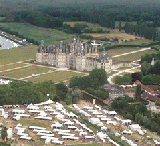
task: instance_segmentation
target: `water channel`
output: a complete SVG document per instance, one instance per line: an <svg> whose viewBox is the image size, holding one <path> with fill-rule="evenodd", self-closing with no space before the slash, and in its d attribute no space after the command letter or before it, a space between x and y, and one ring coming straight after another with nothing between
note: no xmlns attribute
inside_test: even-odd
<svg viewBox="0 0 160 146"><path fill-rule="evenodd" d="M20 46L17 42L16 44L15 42L8 39L4 37L0 36L0 46L1 44L0 50L13 48L21 46L21 44Z"/></svg>
<svg viewBox="0 0 160 146"><path fill-rule="evenodd" d="M9 49L21 46L21 44L20 46L17 42L16 44L15 42L8 39L4 37L0 36L0 46L1 44L0 50L7 49ZM0 84L7 84L11 82L11 80L1 79L0 77Z"/></svg>

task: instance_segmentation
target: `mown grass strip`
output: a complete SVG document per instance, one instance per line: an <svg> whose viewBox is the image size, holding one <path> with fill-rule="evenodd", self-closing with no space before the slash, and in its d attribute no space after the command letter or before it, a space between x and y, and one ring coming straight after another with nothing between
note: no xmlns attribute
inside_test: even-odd
<svg viewBox="0 0 160 146"><path fill-rule="evenodd" d="M83 122L90 127L92 127L92 128L94 132L97 131L101 131L101 128L96 125L91 123L92 122L87 121L89 120L85 118L87 117L80 115L81 114L76 111L70 108L66 105L64 106L66 109L67 110L70 112L74 112L73 113L80 117Z"/></svg>
<svg viewBox="0 0 160 146"><path fill-rule="evenodd" d="M117 143L122 146L129 146L129 144L128 144L124 141L123 141L118 137L117 137L113 134L108 134L108 135L111 139Z"/></svg>

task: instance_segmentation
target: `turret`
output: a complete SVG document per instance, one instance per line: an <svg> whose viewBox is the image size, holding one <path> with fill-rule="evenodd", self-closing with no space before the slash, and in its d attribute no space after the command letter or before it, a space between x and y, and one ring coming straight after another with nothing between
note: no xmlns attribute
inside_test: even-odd
<svg viewBox="0 0 160 146"><path fill-rule="evenodd" d="M41 40L41 45L39 46L44 47L44 40Z"/></svg>
<svg viewBox="0 0 160 146"><path fill-rule="evenodd" d="M105 56L105 48L103 46L103 56Z"/></svg>

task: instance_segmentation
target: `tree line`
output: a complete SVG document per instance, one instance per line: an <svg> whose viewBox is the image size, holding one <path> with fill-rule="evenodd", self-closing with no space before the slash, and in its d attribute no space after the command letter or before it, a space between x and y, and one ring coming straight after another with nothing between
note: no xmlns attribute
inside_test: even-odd
<svg viewBox="0 0 160 146"><path fill-rule="evenodd" d="M70 80L70 85L68 85L72 88L76 88L77 87L82 90L84 90L89 93L94 95L101 99L102 99L106 100L105 99L109 98L109 93L102 88L100 87L103 85L106 83L107 83L107 75L104 69L93 69L89 74L88 76L80 77L72 77Z"/></svg>
<svg viewBox="0 0 160 146"><path fill-rule="evenodd" d="M127 119L130 119L134 121L144 127L151 130L151 131L156 132L159 134L160 134L160 128L159 130L160 124L160 114L158 113L151 113L151 111L147 110L146 106L142 103L136 104L137 100L138 99L134 99L127 96L117 97L111 104L111 107L115 109L116 111Z"/></svg>

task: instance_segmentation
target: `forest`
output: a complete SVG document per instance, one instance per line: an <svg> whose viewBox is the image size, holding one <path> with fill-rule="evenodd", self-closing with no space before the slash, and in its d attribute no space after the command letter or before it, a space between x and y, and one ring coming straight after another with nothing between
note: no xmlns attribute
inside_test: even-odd
<svg viewBox="0 0 160 146"><path fill-rule="evenodd" d="M18 22L29 23L41 27L52 28L56 28L60 30L64 31L68 33L73 33L80 34L85 31L85 32L89 32L92 30L88 30L83 26L76 26L72 27L69 25L63 24L63 22L68 21L82 21L99 24L99 25L113 29L115 28L115 22L118 21L119 23L118 30L123 30L127 33L132 34L149 39L156 40L160 40L159 36L160 18L159 1L150 2L148 1L144 2L142 1L136 2L131 5L131 1L126 1L126 0L119 2L117 0L104 2L104 0L98 1L90 1L90 0L78 2L79 1L70 1L62 2L60 6L60 1L46 2L45 4L41 1L38 2L32 1L27 2L22 0L16 0L12 2L8 0L6 2L2 1L1 3L4 7L0 6L5 11L0 10L0 15L6 17L5 21L12 22ZM8 6L7 3L13 3L13 5ZM121 22L125 22L124 26L121 25ZM5 6L10 11L6 11ZM19 9L15 9L16 6ZM131 22L135 22L134 24ZM90 37L87 39L91 39ZM84 37L86 36L81 36Z"/></svg>

